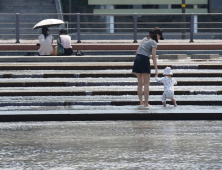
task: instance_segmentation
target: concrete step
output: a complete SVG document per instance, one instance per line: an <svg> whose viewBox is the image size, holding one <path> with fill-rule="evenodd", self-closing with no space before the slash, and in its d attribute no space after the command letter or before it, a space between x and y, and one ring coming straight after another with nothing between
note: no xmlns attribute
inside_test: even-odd
<svg viewBox="0 0 222 170"><path fill-rule="evenodd" d="M131 69L127 70L0 70L0 78L98 78L102 77L106 78L107 77L111 78L132 77L136 77L134 73L133 75ZM176 70L174 68L173 73L173 77L222 77L222 75L221 70L191 70L187 69L181 70L180 69ZM163 76L163 69L159 69L158 71L159 73L159 77ZM151 70L151 77L155 76L154 71L155 70Z"/></svg>
<svg viewBox="0 0 222 170"><path fill-rule="evenodd" d="M11 103L6 103L4 102L0 103L0 107L7 107L26 106L34 107L53 106L126 106L139 105L139 101L137 100L133 101L105 101L84 101L86 102L81 101L63 102L65 101L55 102L23 102L23 101ZM201 106L201 105L205 107L206 106L221 106L222 104L222 100L218 101L214 100L210 101L184 101L176 100L177 104L178 105L182 106L186 105L190 105L192 106L197 105ZM161 96L160 99L157 101L149 101L149 104L152 105L161 105ZM165 102L169 105L173 105L174 104L170 101Z"/></svg>
<svg viewBox="0 0 222 170"><path fill-rule="evenodd" d="M28 103L45 103L50 102L48 103L58 102L85 102L87 106L87 102L102 102L106 102L108 106L111 102L123 101L124 102L138 101L138 96L136 95L128 95L124 96L118 95L99 95L97 96L3 96L0 98L0 102L3 103L21 103L19 102ZM222 100L221 96L219 95L176 95L175 97L177 101L202 101L206 102L207 101L211 101L209 102L215 101L217 102ZM155 102L156 101L160 101L162 95L153 95L149 97L149 101Z"/></svg>
<svg viewBox="0 0 222 170"><path fill-rule="evenodd" d="M23 96L1 97L0 102L0 107L17 106L78 106L82 105L89 106L118 106L135 105L139 105L138 96L136 95L128 95L126 96L49 96ZM217 106L222 104L222 100L221 96L213 95L190 95L188 96L180 95L175 96L178 105L206 105L204 106L212 105ZM152 105L160 105L161 103L161 95L152 95L149 99L149 103ZM167 101L167 105L168 104L172 105L172 101Z"/></svg>
<svg viewBox="0 0 222 170"><path fill-rule="evenodd" d="M135 56L80 56L82 57L76 56L0 56L0 62L107 62L111 61L112 62L123 62L134 61ZM221 60L222 62L222 59Z"/></svg>
<svg viewBox="0 0 222 170"><path fill-rule="evenodd" d="M106 50L111 51L118 51L116 50L125 51L130 51L134 50L134 54L137 49L139 45L138 43L121 43L106 43L100 44L102 43L93 43L89 44L81 43L76 43L74 47L73 46L73 50L87 50L102 51ZM158 50L166 50L177 51L181 50L186 51L192 50L196 51L203 50L208 51L206 50L211 50L221 51L221 44L217 43L213 43L209 44L205 43L198 43L194 44L188 43L174 44L170 44L172 45L161 43L163 44L158 44ZM16 44L4 46L6 45L2 44L0 46L0 50L21 50L23 50L19 48L22 46L25 46L22 48L24 48L28 45L26 44ZM24 50L36 50L35 46L36 45L32 43L30 44L29 45L29 49L23 49ZM76 31L75 29L73 35L76 35ZM6 47L8 48L2 49L2 48L2 46ZM89 34L84 36L88 36L92 33L86 33ZM83 36L81 33L81 37Z"/></svg>
<svg viewBox="0 0 222 170"><path fill-rule="evenodd" d="M33 63L35 62L21 63L9 63L5 62L7 63L0 63L0 70L111 70L116 69L114 70L123 69L132 69L133 65L133 62L72 62L74 63L66 62L46 62L48 63L43 62ZM200 69L209 69L218 70L222 69L222 63L218 61L209 61L207 62L158 62L158 69L165 69L167 66L172 68L173 69L191 69L195 70ZM153 64L151 64L151 69L154 69Z"/></svg>
<svg viewBox="0 0 222 170"><path fill-rule="evenodd" d="M91 86L89 87L36 87L1 87L0 90L0 95L3 96L71 96L84 96L105 95L137 95L137 86ZM174 93L176 95L222 95L222 86L175 86ZM150 86L150 95L162 95L163 93L163 86Z"/></svg>
<svg viewBox="0 0 222 170"><path fill-rule="evenodd" d="M90 55L97 56L101 56L113 55L118 56L116 55L129 56L135 56L135 52L134 50L124 51L119 50L113 51L101 51L85 50L83 51L86 56ZM218 50L212 51L191 51L193 50L185 51L178 51L158 50L157 53L157 55L162 54L188 54L186 55L197 54L207 54L205 53L219 54L221 55L220 58L222 57L222 51L216 51ZM11 51L4 50L0 51L0 56L23 56L27 54L27 52L31 52L35 54L33 55L38 55L36 50L23 50ZM32 40L28 40L24 41L25 40L20 40L21 43L24 44L24 42L30 41L32 44L36 43L34 44L38 43L38 40L35 38L38 36L35 36ZM77 42L76 37L77 36L72 36L72 43L73 45ZM17 41L14 39L11 40L13 43ZM56 34L51 34L54 36L56 36L57 32ZM188 59L190 59L190 58L188 55ZM0 42L1 44L1 40Z"/></svg>
<svg viewBox="0 0 222 170"><path fill-rule="evenodd" d="M37 121L60 120L58 121L67 120L120 120L173 120L222 120L221 106L204 106L183 105L176 107L169 105L165 108L160 105L155 106L146 107L134 106L73 106L63 106L57 107L53 106L39 107L28 106L14 107L0 107L0 119L1 121L9 119L13 120L20 119L24 121L28 120L23 118L28 118L32 117L37 119L27 119L30 121ZM158 112L160 114L154 114ZM78 116L83 115L80 117ZM41 119L38 118L41 117Z"/></svg>
<svg viewBox="0 0 222 170"><path fill-rule="evenodd" d="M34 52L27 52L23 54L28 55L34 55L32 56L0 56L0 62L133 62L135 58L135 56L133 55L104 55L106 56L97 55L95 56L91 55L77 56L75 55L76 51L74 51L72 56L37 56L37 50ZM222 62L222 57L217 59L207 60L207 61L203 59L195 60L197 59L192 60L189 56L185 61L177 60L176 62L172 62L170 58L166 60L162 60L157 57L158 61L160 62L164 62L164 61L168 62L171 61L171 63L184 63L184 61L187 62L195 63L199 61L200 62ZM56 41L57 36L55 34L54 38L55 40L53 41L57 42ZM38 37L38 35L35 36ZM37 49L39 48L37 47L36 47Z"/></svg>
<svg viewBox="0 0 222 170"><path fill-rule="evenodd" d="M191 59L212 59L215 58L213 59L219 58L219 54L192 54L191 57Z"/></svg>
<svg viewBox="0 0 222 170"><path fill-rule="evenodd" d="M138 83L136 78L95 78L97 79L91 78L75 78L77 79L69 78L46 78L30 78L8 79L4 78L6 79L0 79L0 87L37 87L52 86L50 87L59 86L72 86L72 87L76 86L80 87L89 86L136 86ZM221 86L222 84L222 78L183 78L179 77L175 80L177 81L177 86ZM150 86L162 86L162 84L157 82L156 81L153 77L151 77L150 84Z"/></svg>
<svg viewBox="0 0 222 170"><path fill-rule="evenodd" d="M185 54L161 54L157 57L160 59L187 59L187 55Z"/></svg>

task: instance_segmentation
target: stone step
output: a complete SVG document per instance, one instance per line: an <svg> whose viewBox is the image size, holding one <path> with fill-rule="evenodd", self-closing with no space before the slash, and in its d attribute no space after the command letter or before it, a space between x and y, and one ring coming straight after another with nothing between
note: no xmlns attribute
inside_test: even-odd
<svg viewBox="0 0 222 170"><path fill-rule="evenodd" d="M134 50L130 51L124 51L120 50L112 51L101 51L87 50L82 51L84 52L85 56L92 56L90 55L97 56L108 56L112 55L119 56L117 55L127 56L132 57L130 56L135 56L135 52ZM222 51L217 50L211 51L196 51L192 50L186 51L178 51L158 50L157 53L157 55L164 54L177 54L182 53L180 54L185 54L189 55L198 53L200 54L204 54L211 53L218 54L222 55ZM35 54L33 55L38 55L36 50L23 50L11 51L3 50L5 51L0 51L0 56L23 56L27 54L27 52L31 52ZM33 44L39 43L37 42L39 41L35 38L38 36L34 36L32 40L24 40L22 39L19 41L23 44L29 42ZM77 41L76 38L76 36L72 36L72 42L73 46ZM14 39L11 40L13 43L17 41ZM57 35L57 33L51 35L55 36ZM190 56L188 56L188 61L190 58ZM208 59L206 60L210 60L212 59ZM222 56L219 57L222 58ZM196 60L198 61L199 60L195 59ZM1 28L1 24L0 26ZM38 33L37 31L36 33ZM214 60L216 60L215 58ZM51 28L50 29L51 31Z"/></svg>
<svg viewBox="0 0 222 170"><path fill-rule="evenodd" d="M0 90L0 96L73 96L84 96L105 95L137 95L137 86L101 86L95 87L97 86L85 87L80 87L75 87L23 87L1 87ZM175 86L174 90L174 94L177 95L222 95L222 86ZM163 93L163 86L150 86L150 90L149 94L152 95L162 95Z"/></svg>
<svg viewBox="0 0 222 170"><path fill-rule="evenodd" d="M26 120L33 121L37 121L60 120L58 121L67 120L120 120L130 120L128 119L137 120L222 120L221 106L205 106L183 105L176 107L169 105L165 108L160 105L147 107L135 106L77 106L71 107L73 106L63 106L57 107L53 106L39 107L28 106L14 107L0 107L0 121L9 119L12 121L17 119ZM28 118L32 117L32 119L24 119L25 117ZM160 114L154 114L158 112ZM39 117L43 117L40 120Z"/></svg>
<svg viewBox="0 0 222 170"><path fill-rule="evenodd" d="M112 78L113 77L136 77L136 75L131 73L130 74L130 70L129 73L90 73L87 74L83 73L57 73L59 74L53 73L46 73L34 74L36 73L30 74L25 74L8 73L0 74L0 78L86 78L90 77L93 78L108 77ZM222 73L197 73L193 72L195 73L174 73L173 77L222 77ZM152 72L151 77L155 76L154 72L153 74ZM163 76L161 75L163 74L159 74L159 77Z"/></svg>
<svg viewBox="0 0 222 170"><path fill-rule="evenodd" d="M61 78L18 78L20 79L8 78L0 79L1 84L2 83L6 83L6 82L10 83L23 82L71 82L75 83L82 82L90 82L88 83L95 82L101 83L104 82L137 82L137 78L135 77L130 77L124 78L126 77L120 78L116 77L106 78L108 77L90 78L92 77L86 78L74 78L76 79L70 78L63 78L59 77ZM216 81L221 82L222 80L222 78L208 77L186 77L178 77L176 78L177 82L214 82ZM156 82L155 78L154 77L150 77L150 82ZM163 77L158 77L161 78Z"/></svg>
<svg viewBox="0 0 222 170"><path fill-rule="evenodd" d="M33 63L35 62L21 63L9 63L5 62L7 63L0 63L0 70L109 70L116 69L114 70L121 69L132 69L133 65L133 62L75 62L71 63L63 62L46 62L48 63L43 62ZM176 63L170 62L158 62L158 69L165 69L167 66L172 68L173 69L214 69L212 70L222 69L222 65L220 62L216 61L214 62L210 61L208 62L174 62ZM151 64L151 69L154 69L153 64Z"/></svg>
<svg viewBox="0 0 222 170"><path fill-rule="evenodd" d="M106 103L112 102L123 101L125 102L138 101L138 96L136 95L122 95L124 96L118 95L100 95L98 96L3 96L0 98L0 102L3 103L21 103L19 102L28 103L36 103L34 102L40 103L44 103L51 102L49 103L58 102L86 102L84 103L91 102L108 102ZM178 101L185 101L183 102L190 101L204 101L204 102L208 101L213 102L211 101L215 101L217 102L222 100L221 96L219 95L176 95L175 98ZM163 95L152 95L149 97L149 101L155 102L156 101L160 101L162 96Z"/></svg>
<svg viewBox="0 0 222 170"><path fill-rule="evenodd" d="M135 56L81 56L83 57L75 56L0 56L0 62L110 62L108 61L115 62L123 62L134 61Z"/></svg>
<svg viewBox="0 0 222 170"><path fill-rule="evenodd" d="M0 70L0 78L90 78L111 77L109 78L126 77L136 77L136 75L132 74L132 70L130 69L128 70ZM173 77L222 77L222 75L221 70L192 70L186 69L182 70L178 69L179 70L172 70L174 74L173 73ZM163 69L158 69L159 77L163 76ZM155 76L154 71L155 70L151 70L151 77Z"/></svg>
<svg viewBox="0 0 222 170"><path fill-rule="evenodd" d="M107 96L23 96L1 97L0 100L0 107L13 106L63 106L84 105L88 106L90 105L94 106L113 105L119 106L122 105L139 105L138 99L138 95L116 96L109 96L105 95ZM221 105L222 101L222 100L221 96L217 95L188 95L186 96L182 95L178 95L176 96L175 96L178 105ZM152 95L149 99L149 103L153 105L160 105L161 99L161 95ZM169 101L167 101L168 104L173 104Z"/></svg>
<svg viewBox="0 0 222 170"><path fill-rule="evenodd" d="M12 106L10 107L21 106L30 106L34 107L51 106L83 106L81 105L88 106L126 106L131 105L129 106L135 105L139 106L139 101L137 100L135 101L89 101L84 101L86 102L81 101L63 102L64 101L58 102L25 102L7 103L4 102L0 103L0 107L7 107ZM196 105L200 105L198 106L204 105L204 107L207 106L221 106L222 104L222 100L218 101L213 100L211 101L184 101L176 100L177 104L178 105L182 106L187 105L192 105L190 106ZM149 104L152 105L161 105L161 96L160 99L157 101L149 101ZM170 101L165 102L170 105L172 105L174 104Z"/></svg>
<svg viewBox="0 0 222 170"><path fill-rule="evenodd" d="M187 54L161 54L157 57L160 59L187 59Z"/></svg>
<svg viewBox="0 0 222 170"><path fill-rule="evenodd" d="M97 75L98 73L98 76L103 75L103 74L109 77L113 77L113 75L124 75L123 77L128 74L134 77L136 75L132 74L132 69L110 70L106 69L108 70L0 70L0 75L6 74L19 75L23 76L28 75L26 76L36 75L39 77L46 74L55 75L59 74L57 75L60 77L67 74L68 76L71 75L76 74L75 77L77 77L83 75L86 77L93 77L90 75ZM174 73L173 76L175 76L177 74L186 75L190 75L185 77L194 77L191 75L195 74L200 74L200 78L205 76L201 76L203 73L203 75L214 74L216 75L221 73L221 70L215 69L208 70L204 69L172 69L173 73ZM163 74L164 70L165 69L158 69L158 73L161 75ZM155 70L151 70L151 73L154 74ZM178 76L176 77L181 77L179 76Z"/></svg>
<svg viewBox="0 0 222 170"><path fill-rule="evenodd" d="M97 79L89 78L75 78L77 79L69 78L39 78L28 78L10 79L6 78L8 79L0 79L0 87L33 87L56 86L79 86L77 87L86 86L136 86L138 83L136 78L95 78ZM179 77L175 80L177 81L177 86L221 86L222 84L222 78L183 78ZM153 77L151 77L150 84L152 86L162 86L162 84L157 82L156 81Z"/></svg>
<svg viewBox="0 0 222 170"><path fill-rule="evenodd" d="M133 62L135 58L135 56L130 55L132 56L116 55L104 55L102 56L98 55L94 56L92 55L76 56L76 51L74 51L72 56L36 56L38 55L37 50L34 52L26 52L25 55L33 55L31 56L0 56L0 62ZM194 63L200 61L204 62L204 60L190 60L188 57L188 59L184 61L188 62L192 62ZM222 57L215 60L211 60L211 62L222 62ZM55 40L53 41L57 42L56 41L57 36L55 34L54 38ZM178 63L182 63L180 60L176 62ZM161 62L162 60L157 57L159 59L157 60ZM167 61L170 61L170 58L168 58ZM39 35L36 35L36 39L38 36ZM39 48L37 47L36 47L37 49ZM185 54L180 54L183 55Z"/></svg>
<svg viewBox="0 0 222 170"><path fill-rule="evenodd" d="M218 59L219 58L219 54L192 54L191 57L191 59Z"/></svg>
<svg viewBox="0 0 222 170"><path fill-rule="evenodd" d="M97 43L86 44L88 43L76 43L74 47L73 46L73 50L84 50L103 51L105 50L110 51L130 51L134 50L134 54L137 49L139 45L138 43L111 43L99 43L95 42ZM181 50L185 51L189 51L194 50L194 51L205 50L205 51L209 50L213 50L220 51L221 49L221 44L217 43L213 43L209 44L208 43L202 44L198 43L194 44L188 43L174 44L170 44L172 45L162 43L158 45L158 50L169 50L173 51L173 50L177 51ZM25 44L15 44L11 45L1 44L0 46L0 50L32 50L36 50L35 45L36 44L30 43L29 45ZM81 34L81 38L85 36L86 40L89 40L89 34L93 34L91 33L93 32L85 34L86 35ZM73 35L77 34L76 33L76 30L72 31L74 32ZM23 49L21 49L21 46L23 46ZM25 48L28 46L30 48ZM24 36L23 39L25 39Z"/></svg>

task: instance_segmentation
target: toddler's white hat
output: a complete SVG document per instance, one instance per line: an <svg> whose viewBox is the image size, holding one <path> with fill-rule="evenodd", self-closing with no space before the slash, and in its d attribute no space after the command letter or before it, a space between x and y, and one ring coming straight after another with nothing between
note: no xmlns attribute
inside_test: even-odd
<svg viewBox="0 0 222 170"><path fill-rule="evenodd" d="M163 75L173 75L172 71L170 67L166 67L164 71Z"/></svg>

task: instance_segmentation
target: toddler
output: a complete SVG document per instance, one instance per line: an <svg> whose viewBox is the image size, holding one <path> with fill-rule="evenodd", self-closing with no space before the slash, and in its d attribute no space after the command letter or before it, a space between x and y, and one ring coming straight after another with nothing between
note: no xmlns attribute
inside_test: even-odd
<svg viewBox="0 0 222 170"><path fill-rule="evenodd" d="M166 67L163 74L166 77L164 77L160 79L159 79L155 76L156 81L160 83L163 83L164 85L164 92L162 96L162 102L164 107L166 107L166 99L171 99L175 107L177 106L176 101L174 98L174 85L178 84L177 83L171 76L172 74L173 76L173 74L170 67Z"/></svg>

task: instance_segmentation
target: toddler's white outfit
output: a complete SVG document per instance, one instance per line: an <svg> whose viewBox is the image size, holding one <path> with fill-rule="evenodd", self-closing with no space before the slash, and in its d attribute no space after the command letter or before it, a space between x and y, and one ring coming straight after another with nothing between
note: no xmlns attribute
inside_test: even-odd
<svg viewBox="0 0 222 170"><path fill-rule="evenodd" d="M169 78L166 76L160 79L159 79L155 76L156 81L160 83L163 83L164 85L164 92L162 96L162 102L166 102L166 99L172 99L170 100L174 99L174 85L178 84L177 83L174 79L175 78ZM166 67L164 71L164 75L172 75L172 72L170 67Z"/></svg>

